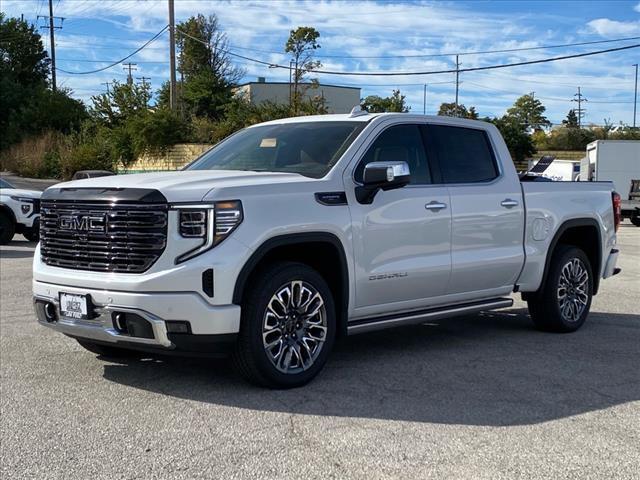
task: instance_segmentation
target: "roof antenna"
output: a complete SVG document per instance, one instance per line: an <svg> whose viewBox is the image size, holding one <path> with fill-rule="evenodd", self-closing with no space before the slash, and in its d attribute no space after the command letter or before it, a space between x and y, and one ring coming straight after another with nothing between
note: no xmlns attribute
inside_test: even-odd
<svg viewBox="0 0 640 480"><path fill-rule="evenodd" d="M358 116L368 115L369 111L368 113L367 111L362 109L360 105L355 105L352 109L350 113L349 118L360 117Z"/></svg>

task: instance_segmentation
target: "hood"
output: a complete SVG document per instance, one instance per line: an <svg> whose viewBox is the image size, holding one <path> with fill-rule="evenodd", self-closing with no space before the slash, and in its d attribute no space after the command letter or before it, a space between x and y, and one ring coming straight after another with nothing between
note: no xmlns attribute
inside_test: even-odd
<svg viewBox="0 0 640 480"><path fill-rule="evenodd" d="M57 184L46 192L51 194L53 189L81 189L85 188L98 189L102 188L109 189L150 189L160 191L169 202L195 202L200 201L214 188L230 187L310 181L309 178L292 173L218 170L191 170L185 171L160 172L109 176L73 181Z"/></svg>
<svg viewBox="0 0 640 480"><path fill-rule="evenodd" d="M0 188L0 192L4 195L16 197L36 198L40 198L42 192L35 190L31 190L12 188Z"/></svg>

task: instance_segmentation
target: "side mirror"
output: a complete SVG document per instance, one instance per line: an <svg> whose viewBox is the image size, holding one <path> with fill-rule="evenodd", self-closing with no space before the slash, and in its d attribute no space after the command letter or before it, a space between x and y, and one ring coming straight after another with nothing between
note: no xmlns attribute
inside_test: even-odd
<svg viewBox="0 0 640 480"><path fill-rule="evenodd" d="M370 204L379 190L390 190L404 187L410 183L410 170L408 164L402 160L398 162L372 162L366 165L363 174L363 185L356 187L355 191L358 202L362 204Z"/></svg>

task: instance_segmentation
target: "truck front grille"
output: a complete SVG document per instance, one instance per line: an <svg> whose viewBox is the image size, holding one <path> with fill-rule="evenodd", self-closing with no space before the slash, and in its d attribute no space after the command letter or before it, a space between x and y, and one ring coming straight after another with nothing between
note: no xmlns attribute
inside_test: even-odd
<svg viewBox="0 0 640 480"><path fill-rule="evenodd" d="M73 202L58 202L50 200L41 200L40 233L41 260L48 265L70 269L109 272L141 273L149 269L161 255L166 247L167 231L167 206L163 204L146 205L80 204Z"/></svg>

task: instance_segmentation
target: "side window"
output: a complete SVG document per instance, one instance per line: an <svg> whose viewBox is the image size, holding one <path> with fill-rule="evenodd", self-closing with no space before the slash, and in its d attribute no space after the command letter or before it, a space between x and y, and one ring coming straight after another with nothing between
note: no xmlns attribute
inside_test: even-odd
<svg viewBox="0 0 640 480"><path fill-rule="evenodd" d="M362 182L364 169L367 163L379 161L404 161L408 163L411 175L411 184L431 184L431 177L421 133L419 125L405 125L398 125L390 127L381 133L367 151L354 172L354 177L357 182Z"/></svg>
<svg viewBox="0 0 640 480"><path fill-rule="evenodd" d="M482 130L469 128L438 125L428 125L428 142L437 156L443 183L473 183L489 181L498 177L498 171L494 155L486 133Z"/></svg>

